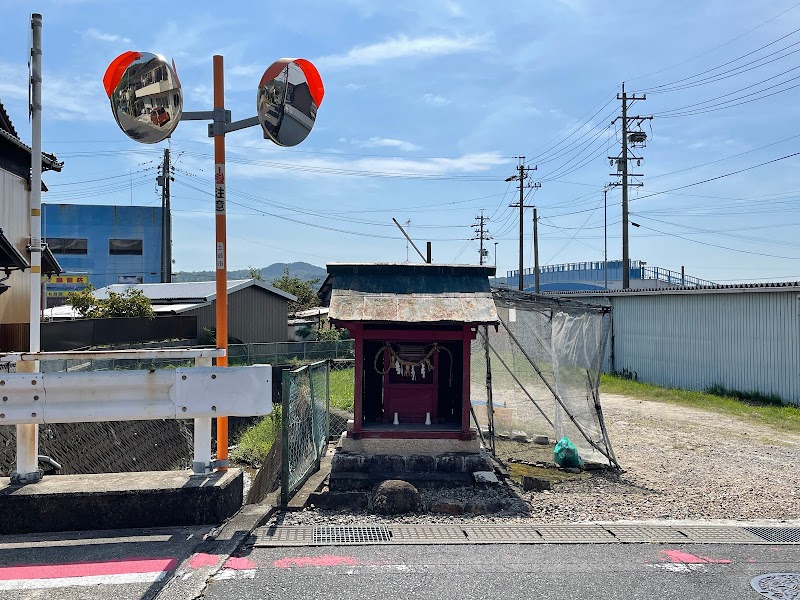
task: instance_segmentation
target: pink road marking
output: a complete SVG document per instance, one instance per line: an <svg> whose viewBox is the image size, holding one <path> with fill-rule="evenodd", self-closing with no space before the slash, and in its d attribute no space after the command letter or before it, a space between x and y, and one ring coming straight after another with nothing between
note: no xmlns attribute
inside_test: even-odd
<svg viewBox="0 0 800 600"><path fill-rule="evenodd" d="M678 550L663 550L660 554L665 555L672 563L695 564L728 564L732 561L725 559L714 559L707 557L700 557Z"/></svg>
<svg viewBox="0 0 800 600"><path fill-rule="evenodd" d="M223 568L229 569L240 570L247 570L256 568L257 565L252 561L246 558L238 557L232 557L227 560L223 566Z"/></svg>
<svg viewBox="0 0 800 600"><path fill-rule="evenodd" d="M704 556L699 557L703 559L708 563L715 564L729 564L733 561L726 559L714 559Z"/></svg>
<svg viewBox="0 0 800 600"><path fill-rule="evenodd" d="M281 559L277 560L273 563L275 567L279 568L304 567L324 567L347 566L355 566L358 564L357 560L351 557L341 556L324 555L317 557L294 557Z"/></svg>
<svg viewBox="0 0 800 600"><path fill-rule="evenodd" d="M219 559L219 555L213 555L205 553L198 553L193 555L189 562L189 567L193 569L197 569L203 567L216 565Z"/></svg>
<svg viewBox="0 0 800 600"><path fill-rule="evenodd" d="M0 581L23 579L46 579L70 577L113 575L136 573L162 572L174 569L177 565L177 560L173 558L158 558L154 559L142 558L133 558L131 559L89 563L72 563L52 565L24 565L8 567L0 567Z"/></svg>

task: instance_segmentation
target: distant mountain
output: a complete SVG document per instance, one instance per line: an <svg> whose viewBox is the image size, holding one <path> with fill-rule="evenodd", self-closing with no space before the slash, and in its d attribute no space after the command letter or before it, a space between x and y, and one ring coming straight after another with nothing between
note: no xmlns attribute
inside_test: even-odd
<svg viewBox="0 0 800 600"><path fill-rule="evenodd" d="M322 283L327 275L326 269L304 262L294 262L292 263L276 263L260 269L264 281L268 283L282 275L286 267L288 267L290 276L297 277L305 281L319 279L317 286ZM188 271L173 273L173 282L208 281L213 281L215 277L215 271ZM246 279L250 277L249 269L228 271L228 279Z"/></svg>

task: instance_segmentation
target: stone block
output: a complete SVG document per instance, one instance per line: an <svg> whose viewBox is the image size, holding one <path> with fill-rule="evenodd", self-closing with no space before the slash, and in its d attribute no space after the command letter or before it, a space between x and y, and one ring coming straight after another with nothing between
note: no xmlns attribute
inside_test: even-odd
<svg viewBox="0 0 800 600"><path fill-rule="evenodd" d="M311 494L308 502L318 508L334 510L351 510L367 508L369 503L369 493L362 491L350 491L334 492L329 491L325 492L316 492Z"/></svg>
<svg viewBox="0 0 800 600"><path fill-rule="evenodd" d="M478 453L465 455L464 458L464 469L466 472L485 471L492 471L493 467L491 457L484 451Z"/></svg>
<svg viewBox="0 0 800 600"><path fill-rule="evenodd" d="M372 498L372 507L373 511L379 514L390 515L403 514L417 512L422 509L422 505L419 493L415 487L409 483L401 480L388 480L381 483L375 488Z"/></svg>
<svg viewBox="0 0 800 600"><path fill-rule="evenodd" d="M493 471L478 471L473 473L473 479L476 484L498 484L499 482L497 477Z"/></svg>
<svg viewBox="0 0 800 600"><path fill-rule="evenodd" d="M543 445L549 445L550 442L548 436L544 435L537 435L532 438L531 441L536 444Z"/></svg>
<svg viewBox="0 0 800 600"><path fill-rule="evenodd" d="M473 500L467 502L464 507L464 512L467 513L477 515L482 515L493 514L501 511L505 508L505 504L501 501L489 501Z"/></svg>
<svg viewBox="0 0 800 600"><path fill-rule="evenodd" d="M369 455L364 457L364 468L368 473L381 474L390 477L391 475L401 473L406 471L406 464L404 456L394 455Z"/></svg>
<svg viewBox="0 0 800 600"><path fill-rule="evenodd" d="M532 476L523 476L522 481L523 490L528 491L543 491L552 489L552 482L549 480L544 478Z"/></svg>
<svg viewBox="0 0 800 600"><path fill-rule="evenodd" d="M510 440L514 441L526 443L528 442L528 438L527 433L522 431L515 430L511 432Z"/></svg>
<svg viewBox="0 0 800 600"><path fill-rule="evenodd" d="M329 487L331 491L341 492L350 491L368 490L372 487L373 482L368 474L360 472L332 472L329 476Z"/></svg>
<svg viewBox="0 0 800 600"><path fill-rule="evenodd" d="M331 460L331 468L332 472L354 472L361 471L364 466L364 457L360 455L350 454L336 451Z"/></svg>
<svg viewBox="0 0 800 600"><path fill-rule="evenodd" d="M451 473L464 472L464 460L463 456L455 455L443 455L436 458L436 471L442 473Z"/></svg>
<svg viewBox="0 0 800 600"><path fill-rule="evenodd" d="M409 472L431 472L435 470L436 464L435 457L428 455L411 455L406 458L406 467Z"/></svg>
<svg viewBox="0 0 800 600"><path fill-rule="evenodd" d="M433 502L430 507L430 512L435 513L446 514L455 516L464 514L464 506L461 502L445 501L440 501L438 502Z"/></svg>

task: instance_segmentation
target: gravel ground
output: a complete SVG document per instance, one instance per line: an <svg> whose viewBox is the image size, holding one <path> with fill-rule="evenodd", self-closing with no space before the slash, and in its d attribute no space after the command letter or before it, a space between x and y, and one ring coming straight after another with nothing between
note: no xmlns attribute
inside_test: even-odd
<svg viewBox="0 0 800 600"><path fill-rule="evenodd" d="M604 394L602 398L604 414L613 446L624 473L595 472L588 476L559 483L551 491L525 492L513 482L490 489L461 488L419 491L427 507L433 501L450 500L480 502L503 501L507 509L487 515L455 515L432 514L383 517L362 511L326 511L311 509L276 516L275 523L290 525L308 524L458 522L491 523L525 522L546 523L656 519L754 520L761 519L797 520L800 515L800 435L787 433L716 413L622 396ZM543 447L505 441L497 450L507 456L524 457L529 446L531 452L541 454Z"/></svg>

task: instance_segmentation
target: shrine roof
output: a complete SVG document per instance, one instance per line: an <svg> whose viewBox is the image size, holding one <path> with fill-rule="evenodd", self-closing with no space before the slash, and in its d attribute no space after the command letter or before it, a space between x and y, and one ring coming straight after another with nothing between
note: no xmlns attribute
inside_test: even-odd
<svg viewBox="0 0 800 600"><path fill-rule="evenodd" d="M488 278L496 273L494 267L471 265L416 264L400 263L334 263L327 265L329 275L320 291L323 303L330 306L329 318L338 321L361 322L443 323L496 323L498 318Z"/></svg>

